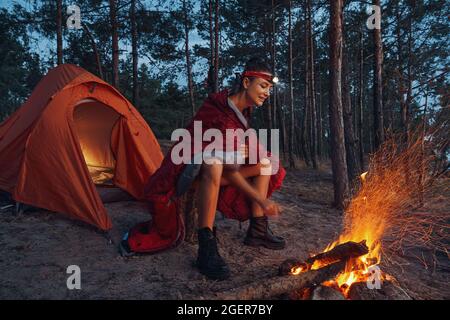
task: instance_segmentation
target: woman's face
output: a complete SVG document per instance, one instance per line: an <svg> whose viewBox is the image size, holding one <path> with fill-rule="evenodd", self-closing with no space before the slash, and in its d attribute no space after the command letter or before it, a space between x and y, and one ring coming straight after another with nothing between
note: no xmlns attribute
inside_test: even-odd
<svg viewBox="0 0 450 320"><path fill-rule="evenodd" d="M264 101L270 96L270 91L273 86L270 82L261 78L256 77L251 80L245 76L243 84L245 89L246 89L246 93L247 99L250 105L255 105L259 107L263 105ZM269 75L271 73L266 73Z"/></svg>

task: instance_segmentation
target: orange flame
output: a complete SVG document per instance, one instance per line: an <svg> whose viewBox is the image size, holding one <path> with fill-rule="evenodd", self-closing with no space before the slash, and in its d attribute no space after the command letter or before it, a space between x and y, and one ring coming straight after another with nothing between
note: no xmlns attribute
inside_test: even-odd
<svg viewBox="0 0 450 320"><path fill-rule="evenodd" d="M323 285L338 286L346 297L351 283L369 280L369 267L380 263L382 249L384 254L389 254L392 261L392 253L401 248L407 240L417 245L432 246L444 248L441 238L445 231L449 229L448 224L449 214L411 214L411 208L420 204L420 200L436 178L435 172L439 172L439 161L436 162L434 153L435 145L441 143L436 137L437 131L424 140L425 134L410 134L409 143L397 144L395 137L386 141L375 154L371 157L368 171L360 175L361 185L358 193L351 201L344 215L344 230L337 240L327 246L324 250L325 253L338 245L349 241L358 242L365 240L369 250L368 254L348 261L345 270L332 281L328 281ZM317 261L311 267L312 271L325 266ZM394 279L388 275L381 274L382 280ZM382 246L382 239L389 238L389 245L385 241ZM297 274L306 270L294 270ZM414 235L410 241L407 235Z"/></svg>
<svg viewBox="0 0 450 320"><path fill-rule="evenodd" d="M380 241L386 226L385 220L385 215L378 211L380 207L372 204L372 198L370 201L365 187L368 172L364 172L360 177L362 183L362 187L360 192L351 202L345 213L344 222L345 227L344 232L337 240L326 247L324 252L330 251L337 245L350 241L357 242L365 240L369 249L369 253L354 260L349 261L344 272L338 275L335 280L338 286L347 294L348 288L355 282L360 282L368 280L368 268L372 265L381 263L381 243ZM315 262L311 269L317 269L324 266Z"/></svg>
<svg viewBox="0 0 450 320"><path fill-rule="evenodd" d="M365 240L369 249L369 253L356 259L352 259L348 262L344 272L338 275L335 280L323 284L332 286L337 285L346 296L351 285L355 282L360 282L368 280L368 268L372 265L380 263L381 257L381 244L380 240L386 225L384 219L386 217L378 212L379 207L375 206L369 204L368 195L364 188L367 175L367 171L360 176L363 184L360 192L352 201L345 213L344 224L345 228L343 234L335 241L327 246L322 252L326 252L331 250L338 245L349 241L358 242ZM309 269L316 270L326 266L317 259ZM294 267L291 271L292 275L296 275L307 270L303 267Z"/></svg>
<svg viewBox="0 0 450 320"><path fill-rule="evenodd" d="M302 272L306 271L306 268L305 268L301 266L299 267L293 267L291 270L291 274L293 275L297 275L301 273Z"/></svg>

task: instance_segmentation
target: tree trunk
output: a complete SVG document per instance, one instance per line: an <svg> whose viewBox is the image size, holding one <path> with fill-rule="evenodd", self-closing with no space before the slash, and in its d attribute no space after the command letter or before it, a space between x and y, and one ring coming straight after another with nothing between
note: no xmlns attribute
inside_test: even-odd
<svg viewBox="0 0 450 320"><path fill-rule="evenodd" d="M57 64L59 65L63 64L63 49L62 28L62 0L57 0L57 14L56 18L57 26Z"/></svg>
<svg viewBox="0 0 450 320"><path fill-rule="evenodd" d="M318 77L319 81L319 88L318 95L319 99L318 108L318 119L317 123L318 133L318 153L319 159L323 159L324 150L323 149L323 122L322 116L323 118L322 97L322 83L321 76L319 73Z"/></svg>
<svg viewBox="0 0 450 320"><path fill-rule="evenodd" d="M311 160L310 156L311 146L311 132L310 101L310 88L309 90L310 82L310 69L309 65L310 61L309 56L309 46L308 21L308 14L305 9L305 18L306 26L304 34L305 50L305 70L304 81L305 87L304 96L304 108L302 125L301 138L301 153L307 166L311 166Z"/></svg>
<svg viewBox="0 0 450 320"><path fill-rule="evenodd" d="M275 13L275 0L272 0L271 4L272 4L271 20L272 24L272 33L271 42L272 40L271 49L272 68L272 72L275 76L277 74L276 69L276 34ZM275 85L273 89L272 104L272 123L274 128L276 128L277 102L277 86Z"/></svg>
<svg viewBox="0 0 450 320"><path fill-rule="evenodd" d="M384 140L383 115L383 105L382 98L383 100L382 84L383 86L382 78L383 56L383 52L381 34L381 29L375 28L373 31L375 52L374 67L374 99L373 103L374 117L374 138L375 148L377 148L382 144ZM374 0L372 4L379 6L381 9L380 0Z"/></svg>
<svg viewBox="0 0 450 320"><path fill-rule="evenodd" d="M397 53L397 70L396 74L397 82L398 98L397 98L400 105L400 120L403 131L406 133L407 120L406 117L407 112L406 111L406 105L404 99L403 75L402 71L403 67L402 60L403 62L402 55L403 47L402 43L401 34L401 15L398 1L395 3L396 23L396 41L397 49L396 47Z"/></svg>
<svg viewBox="0 0 450 320"><path fill-rule="evenodd" d="M273 106L273 95L270 95L268 99L266 114L267 114L267 125L266 127L270 129L273 128L272 112ZM269 140L270 138L270 130L269 132Z"/></svg>
<svg viewBox="0 0 450 320"><path fill-rule="evenodd" d="M104 79L103 76L102 68L99 51L94 38L87 25L83 24L82 25L82 26L90 40L94 53L96 60L97 67L98 71L98 74L101 79Z"/></svg>
<svg viewBox="0 0 450 320"><path fill-rule="evenodd" d="M408 50L407 67L407 83L406 94L404 122L404 128L405 148L408 148L410 141L410 126L412 95L412 40L412 16L414 11L415 5L415 1L409 1L410 13L409 11L408 25L407 34L408 32L407 43ZM411 167L410 162L407 157L405 160L405 168L404 172L405 180L405 184L408 185L412 182L410 178L411 174L410 175Z"/></svg>
<svg viewBox="0 0 450 320"><path fill-rule="evenodd" d="M279 123L280 133L282 141L283 154L284 153L288 152L288 147L287 134L285 117L283 109L283 107L285 104L285 90L283 93L283 102L279 104L278 108L277 109ZM281 92L277 91L277 99L280 103L280 93Z"/></svg>
<svg viewBox="0 0 450 320"><path fill-rule="evenodd" d="M214 42L213 22L213 1L211 0L209 0L209 26L210 54L210 66L214 66Z"/></svg>
<svg viewBox="0 0 450 320"><path fill-rule="evenodd" d="M310 151L312 163L314 169L318 169L317 150L317 113L316 109L315 88L314 56L314 42L312 30L311 5L311 0L307 0L307 27L308 37L307 41L309 50L309 76L310 104L309 102L310 110L311 123L310 138Z"/></svg>
<svg viewBox="0 0 450 320"><path fill-rule="evenodd" d="M292 54L292 41L293 43L292 34L292 2L293 1L289 0L288 8L288 61L289 93L290 115L290 132L289 155L289 162L290 168L295 168L295 163L294 152L295 144L294 146L295 141L294 137L295 133L294 110L293 82L293 77Z"/></svg>
<svg viewBox="0 0 450 320"><path fill-rule="evenodd" d="M305 162L306 166L310 167L311 165L311 160L309 156L309 148L308 129L307 131L308 125L307 121L309 118L309 114L307 106L305 101L305 105L303 115L303 119L301 127L299 128L300 136L299 142L300 144L300 153L302 157Z"/></svg>
<svg viewBox="0 0 450 320"><path fill-rule="evenodd" d="M185 50L186 66L187 78L188 82L189 100L191 108L191 113L193 118L195 114L195 109L194 92L192 76L192 70L190 58L189 39L189 25L188 10L188 6L186 2L188 0L183 0L184 20L185 42Z"/></svg>
<svg viewBox="0 0 450 320"><path fill-rule="evenodd" d="M267 14L264 14L263 24L264 36L264 48L265 52L271 54L272 50L271 49L272 42L271 40L272 36L271 35L271 31L267 29L268 23L269 18L268 20ZM265 123L264 121L265 127L270 129L273 127L272 120L272 108L273 110L272 104L273 96L269 94L268 100L267 98L266 106L263 111L264 111L265 117ZM268 138L270 142L270 130L268 133Z"/></svg>
<svg viewBox="0 0 450 320"><path fill-rule="evenodd" d="M363 123L364 119L363 114L363 110L364 88L364 58L363 35L362 28L360 31L359 66L359 86L358 109L359 113L358 121L358 125L359 153L360 167L364 169L364 149Z"/></svg>
<svg viewBox="0 0 450 320"><path fill-rule="evenodd" d="M412 50L412 40L413 42L412 25L413 17L412 17L415 7L415 0L409 1L410 7L410 13L408 21L408 46L407 79L406 102L406 112L405 119L406 117L405 126L405 130L408 143L410 139L410 125L412 97L412 83L413 79L412 70L413 66L412 55L413 55Z"/></svg>
<svg viewBox="0 0 450 320"><path fill-rule="evenodd" d="M305 103L301 131L300 144L301 150L301 154L304 160L306 165L309 167L311 166L311 161L309 151L310 151L309 142L309 129L308 131L309 125L308 120L310 119L309 114L309 97L305 97ZM306 81L305 82L305 93L309 91L307 90L308 86L308 85ZM304 78L307 79L307 77Z"/></svg>
<svg viewBox="0 0 450 320"><path fill-rule="evenodd" d="M215 0L215 44L214 65L214 92L218 92L219 90L219 38L219 0Z"/></svg>
<svg viewBox="0 0 450 320"><path fill-rule="evenodd" d="M297 157L301 157L302 155L303 150L302 149L302 143L301 138L299 135L295 135L295 139L294 143L295 147L294 153ZM300 129L299 125L295 125L295 130L298 132L300 132L301 127Z"/></svg>
<svg viewBox="0 0 450 320"><path fill-rule="evenodd" d="M133 85L133 89L132 100L135 107L138 107L139 100L138 93L139 95L138 88L138 38L136 22L136 0L131 0L130 15L131 26L132 48L132 69Z"/></svg>
<svg viewBox="0 0 450 320"><path fill-rule="evenodd" d="M112 34L112 85L118 89L119 83L119 57L118 34L118 29L116 4L116 0L109 0L110 10L111 36Z"/></svg>
<svg viewBox="0 0 450 320"><path fill-rule="evenodd" d="M348 64L349 62L348 55L346 51L347 47L344 40L343 66L342 81L342 92L344 119L345 147L349 180L351 184L354 182L361 172L359 160L357 152L357 148L356 139L354 133L353 120L351 100L349 78L349 69Z"/></svg>
<svg viewBox="0 0 450 320"><path fill-rule="evenodd" d="M341 209L345 207L345 199L348 193L349 188L345 146L343 117L341 84L342 76L342 16L343 0L330 0L330 9L331 13L330 20L330 94L329 104L330 124L331 155L334 187L334 198L335 206Z"/></svg>
<svg viewBox="0 0 450 320"><path fill-rule="evenodd" d="M427 84L427 89L425 95L425 102L423 114L422 124L421 139L420 168L420 172L418 180L418 204L421 208L424 204L424 195L425 191L424 178L426 176L425 155L425 139L427 127L427 117L428 103L429 87Z"/></svg>
<svg viewBox="0 0 450 320"><path fill-rule="evenodd" d="M396 29L397 51L397 69L398 67L397 75L398 97L399 102L400 106L400 119L402 129L404 136L404 141L407 145L409 138L408 140L409 124L409 107L407 101L405 98L405 93L407 93L407 90L404 85L405 81L403 71L403 65L404 58L402 54L403 52L403 47L401 31L402 27L401 22L401 14L398 2L396 4L395 8L396 14Z"/></svg>

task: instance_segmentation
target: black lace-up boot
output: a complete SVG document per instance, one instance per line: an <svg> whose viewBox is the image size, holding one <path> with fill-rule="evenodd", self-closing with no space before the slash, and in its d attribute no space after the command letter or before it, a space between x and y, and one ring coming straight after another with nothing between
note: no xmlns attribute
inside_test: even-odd
<svg viewBox="0 0 450 320"><path fill-rule="evenodd" d="M279 250L284 249L286 244L285 240L281 237L274 235L268 225L268 219L266 215L261 217L252 217L250 220L249 229L248 227L247 235L244 241L244 245L255 246L253 247L263 246L267 248L275 250Z"/></svg>
<svg viewBox="0 0 450 320"><path fill-rule="evenodd" d="M218 251L217 243L217 239L214 232L208 228L203 228L198 230L198 251L197 266L200 272L209 278L215 280L224 280L230 278L230 271L228 266L221 256Z"/></svg>

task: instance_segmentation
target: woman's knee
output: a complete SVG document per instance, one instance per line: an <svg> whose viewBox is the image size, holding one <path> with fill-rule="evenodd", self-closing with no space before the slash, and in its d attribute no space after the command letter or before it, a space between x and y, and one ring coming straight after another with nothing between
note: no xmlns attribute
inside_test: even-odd
<svg viewBox="0 0 450 320"><path fill-rule="evenodd" d="M223 165L221 161L212 161L210 162L202 164L201 175L202 180L210 181L215 183L220 184L221 177L223 172Z"/></svg>
<svg viewBox="0 0 450 320"><path fill-rule="evenodd" d="M249 167L248 168L250 176L254 177L259 176L268 176L270 177L272 169L272 166L270 160L264 157L261 161Z"/></svg>

